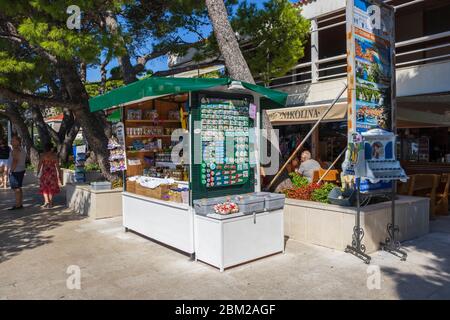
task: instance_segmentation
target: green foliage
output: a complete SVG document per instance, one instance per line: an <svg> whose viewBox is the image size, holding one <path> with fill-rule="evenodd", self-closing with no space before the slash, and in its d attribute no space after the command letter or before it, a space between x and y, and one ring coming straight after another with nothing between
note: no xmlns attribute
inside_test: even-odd
<svg viewBox="0 0 450 320"><path fill-rule="evenodd" d="M380 78L382 74L379 64L375 63L372 63L369 69L368 77L368 81L375 83L379 83L380 79Z"/></svg>
<svg viewBox="0 0 450 320"><path fill-rule="evenodd" d="M85 170L88 171L100 171L100 168L98 164L96 163L89 163L85 165Z"/></svg>
<svg viewBox="0 0 450 320"><path fill-rule="evenodd" d="M304 187L309 184L309 180L305 177L295 172L291 172L289 175L294 186L298 188L303 187Z"/></svg>
<svg viewBox="0 0 450 320"><path fill-rule="evenodd" d="M200 75L199 78L218 78L223 77L223 74L218 70L214 71L213 71Z"/></svg>
<svg viewBox="0 0 450 320"><path fill-rule="evenodd" d="M90 97L94 97L98 95L100 95L100 88L101 86L99 82L94 82L96 83L87 83L85 86L86 90L88 93ZM105 84L105 91L107 92L113 89L120 87L124 85L124 81L122 80L107 80Z"/></svg>
<svg viewBox="0 0 450 320"><path fill-rule="evenodd" d="M42 22L29 18L23 20L18 29L19 33L24 37L32 44L37 45L49 52L65 60L69 60L75 56L82 57L85 62L93 62L100 53L100 44L95 39L95 35L68 29L66 25L64 24L60 26L52 26L47 22Z"/></svg>
<svg viewBox="0 0 450 320"><path fill-rule="evenodd" d="M80 146L85 144L83 139L76 139L73 141L73 145L76 146Z"/></svg>
<svg viewBox="0 0 450 320"><path fill-rule="evenodd" d="M236 17L232 22L233 28L244 40L248 39L254 49L244 52L244 56L253 74L261 76L263 80L267 83L270 78L285 75L291 68L295 66L304 55L304 43L306 42L310 27L309 21L301 16L300 9L296 8L287 0L268 0L262 9L258 9L255 4L249 4L245 1L239 6Z"/></svg>
<svg viewBox="0 0 450 320"><path fill-rule="evenodd" d="M60 167L65 169L74 170L75 170L75 163L73 162L65 162L67 163L62 163Z"/></svg>
<svg viewBox="0 0 450 320"><path fill-rule="evenodd" d="M331 191L337 186L331 183L325 183L319 188L313 191L311 196L311 200L313 201L325 203L328 203L328 196Z"/></svg>

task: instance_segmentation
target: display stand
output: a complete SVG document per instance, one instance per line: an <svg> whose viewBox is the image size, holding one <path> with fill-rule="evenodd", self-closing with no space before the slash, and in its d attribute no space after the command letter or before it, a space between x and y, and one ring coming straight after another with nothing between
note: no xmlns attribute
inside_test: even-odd
<svg viewBox="0 0 450 320"><path fill-rule="evenodd" d="M76 150L75 155L75 182L78 183L85 183L86 181L85 160L86 162L86 148L85 144L80 146L76 146L75 149Z"/></svg>
<svg viewBox="0 0 450 320"><path fill-rule="evenodd" d="M350 253L363 260L366 264L370 264L371 257L365 254L366 249L364 244L362 242L364 235L364 231L361 227L360 218L360 178L355 178L356 196L356 201L357 211L355 217L355 225L353 229L352 242L352 246L348 245L345 250L346 253Z"/></svg>
<svg viewBox="0 0 450 320"><path fill-rule="evenodd" d="M360 134L354 133L352 137L352 141L349 145L349 151L347 154L347 159L344 165L346 173L350 173L354 174L357 194L357 210L353 232L353 237L352 245L347 247L345 251L353 254L360 258L366 263L370 263L370 257L365 254L365 247L362 241L364 235L364 231L360 226L360 208L361 178L374 184L379 183L391 183L391 189L392 202L391 211L391 221L387 226L388 237L386 238L385 243L380 243L383 249L401 258L402 261L406 260L406 253L400 249L400 243L397 239L396 235L399 231L399 227L395 224L395 210L396 180L406 181L407 177L398 160L396 160L394 147L396 142L395 135L391 132L379 129L373 129Z"/></svg>
<svg viewBox="0 0 450 320"><path fill-rule="evenodd" d="M386 251L400 258L401 261L406 261L407 255L406 251L401 250L401 243L397 239L397 235L399 232L399 227L396 223L395 218L395 207L396 189L396 185L397 184L393 183L392 190L392 205L391 222L387 224L387 231L389 236L386 239L384 243L380 243L382 250Z"/></svg>

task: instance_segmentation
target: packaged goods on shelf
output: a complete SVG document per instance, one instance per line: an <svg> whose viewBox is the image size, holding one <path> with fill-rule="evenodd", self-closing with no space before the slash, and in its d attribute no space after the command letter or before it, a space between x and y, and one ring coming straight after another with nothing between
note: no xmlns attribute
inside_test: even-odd
<svg viewBox="0 0 450 320"><path fill-rule="evenodd" d="M128 165L132 166L135 165L141 165L141 160L137 158L132 158L128 159Z"/></svg>
<svg viewBox="0 0 450 320"><path fill-rule="evenodd" d="M142 120L142 110L140 109L128 109L127 114L127 119L130 120Z"/></svg>
<svg viewBox="0 0 450 320"><path fill-rule="evenodd" d="M159 162L171 162L171 152L165 152L163 153L158 153L156 156L156 161Z"/></svg>
<svg viewBox="0 0 450 320"><path fill-rule="evenodd" d="M158 112L155 110L144 110L144 120L157 120L159 116Z"/></svg>
<svg viewBox="0 0 450 320"><path fill-rule="evenodd" d="M134 140L132 144L134 150L140 150L144 149L144 144L142 140Z"/></svg>
<svg viewBox="0 0 450 320"><path fill-rule="evenodd" d="M168 119L171 120L180 120L180 112L177 110L173 110L169 111L168 115Z"/></svg>

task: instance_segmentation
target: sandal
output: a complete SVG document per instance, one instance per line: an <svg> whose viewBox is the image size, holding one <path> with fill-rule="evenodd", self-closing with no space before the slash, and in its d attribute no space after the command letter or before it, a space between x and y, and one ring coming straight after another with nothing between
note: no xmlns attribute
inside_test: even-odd
<svg viewBox="0 0 450 320"><path fill-rule="evenodd" d="M16 206L14 206L8 209L9 211L21 209L23 208L23 205L22 205L18 207Z"/></svg>

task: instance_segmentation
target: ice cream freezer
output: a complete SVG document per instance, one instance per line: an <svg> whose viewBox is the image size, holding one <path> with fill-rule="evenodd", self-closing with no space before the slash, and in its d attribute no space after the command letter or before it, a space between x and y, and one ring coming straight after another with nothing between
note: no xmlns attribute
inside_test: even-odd
<svg viewBox="0 0 450 320"><path fill-rule="evenodd" d="M265 192L255 192L242 195L204 199L194 201L195 216L194 221L194 227L196 260L202 261L218 268L222 271L227 268L277 253L284 252L284 216L283 212L285 199L284 195ZM227 213L223 214L223 210L234 210L230 204L236 204L236 212Z"/></svg>
<svg viewBox="0 0 450 320"><path fill-rule="evenodd" d="M284 226L283 209L273 211L235 216L221 219L209 216L195 215L195 259L201 261L216 267L222 272L226 268L234 266L260 258L274 254L284 252Z"/></svg>

